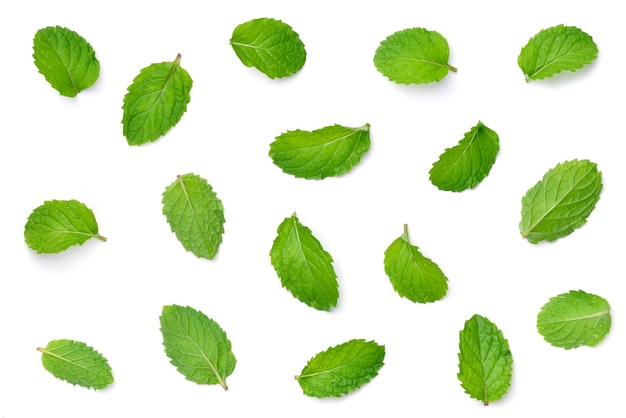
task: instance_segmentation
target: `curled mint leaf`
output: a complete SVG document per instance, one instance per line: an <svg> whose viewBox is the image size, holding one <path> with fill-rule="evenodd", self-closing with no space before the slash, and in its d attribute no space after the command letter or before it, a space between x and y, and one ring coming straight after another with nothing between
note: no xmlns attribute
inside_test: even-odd
<svg viewBox="0 0 626 418"><path fill-rule="evenodd" d="M223 204L206 180L194 174L190 173L183 175L179 175L176 180L167 187L162 196L163 212L172 230L185 249L202 258L213 259L217 253L222 240L225 220Z"/></svg>
<svg viewBox="0 0 626 418"><path fill-rule="evenodd" d="M302 68L306 60L306 52L305 47L298 34L287 24L279 20L268 18L259 18L240 24L234 30L230 42L233 49L243 64L248 67L254 67L272 79L290 76Z"/></svg>
<svg viewBox="0 0 626 418"><path fill-rule="evenodd" d="M42 354L42 363L44 368L57 378L65 381L71 384L93 389L95 390L104 388L111 384L114 380L111 369L106 358L101 354L91 347L82 342L75 341L64 339L50 341L45 348L37 348Z"/></svg>
<svg viewBox="0 0 626 418"><path fill-rule="evenodd" d="M375 53L374 63L377 70L392 81L399 84L422 84L441 81L450 71L457 72L456 68L448 64L449 56L449 48L447 40L440 33L422 28L410 28L394 33L381 42Z"/></svg>
<svg viewBox="0 0 626 418"><path fill-rule="evenodd" d="M301 224L295 213L290 217L286 218L278 227L278 234L273 243L270 253L271 263L281 280L282 286L291 292L294 297L311 307L320 310L327 311L336 306L339 297L337 277L332 265L333 260L330 254L323 249L320 243L313 235L309 228Z"/></svg>
<svg viewBox="0 0 626 418"><path fill-rule="evenodd" d="M339 397L347 394L359 388L373 379L378 373L384 364L385 346L372 341L368 342L362 339L354 339L330 348L318 354L311 358L300 374L295 376L305 395L318 398L329 397Z"/></svg>
<svg viewBox="0 0 626 418"><path fill-rule="evenodd" d="M32 249L39 253L59 253L75 245L80 245L92 238L96 238L102 241L106 241L105 237L99 235L97 222L93 213L86 205L75 200L51 200L34 209L29 216L24 229L24 236L26 244Z"/></svg>
<svg viewBox="0 0 626 418"><path fill-rule="evenodd" d="M91 45L82 37L70 29L58 26L41 28L35 34L33 47L34 53L34 61L39 71L51 85L55 89L62 95L68 97L74 97L80 92L93 85L99 76L100 64Z"/></svg>
<svg viewBox="0 0 626 418"><path fill-rule="evenodd" d="M214 321L201 312L189 307L172 305L164 306L160 318L161 330L166 354L177 369L186 379L199 384L219 384L225 390L229 390L225 379L232 374L235 368L236 360L231 347L231 343L223 329Z"/></svg>
<svg viewBox="0 0 626 418"><path fill-rule="evenodd" d="M602 297L579 290L561 294L550 299L541 309L537 318L537 329L547 342L556 347L567 349L577 348L583 345L593 347L600 343L610 331L611 325L610 307L608 302Z"/></svg>
<svg viewBox="0 0 626 418"><path fill-rule="evenodd" d="M275 164L285 172L301 178L312 179L321 179L332 176L337 176L347 172L360 161L362 155L368 151L370 145L369 124L356 128L351 128L338 125L329 126L312 131L305 131L299 130L289 131L277 137L270 147L269 155Z"/></svg>
<svg viewBox="0 0 626 418"><path fill-rule="evenodd" d="M529 41L522 49L518 58L518 64L525 75L527 81L549 78L563 71L576 71L595 60L598 54L598 48L591 36L576 27L561 24L542 30L533 37Z"/></svg>
<svg viewBox="0 0 626 418"><path fill-rule="evenodd" d="M413 302L425 303L440 300L446 295L448 289L447 278L435 262L422 255L417 246L411 245L408 234L408 227L405 223L403 235L392 242L385 252L384 257L385 272L389 277L394 289L401 297L405 297Z"/></svg>
<svg viewBox="0 0 626 418"><path fill-rule="evenodd" d="M475 187L488 175L496 159L499 148L499 138L496 132L492 130L479 121L477 125L467 132L457 145L451 148L447 148L440 156L438 161L434 163L429 173L431 183L441 190L458 192Z"/></svg>
<svg viewBox="0 0 626 418"><path fill-rule="evenodd" d="M497 326L488 319L476 314L466 321L463 329L460 333L459 354L459 370L458 377L464 390L470 397L481 401L486 405L503 397L510 387L512 378L512 368L513 358L507 341Z"/></svg>
<svg viewBox="0 0 626 418"><path fill-rule="evenodd" d="M141 70L129 87L123 103L123 133L129 145L140 145L154 141L164 135L179 122L185 112L190 101L190 91L192 87L192 80L187 71L180 66L181 57L179 53L173 62L155 63Z"/></svg>
<svg viewBox="0 0 626 418"><path fill-rule="evenodd" d="M602 188L602 175L598 170L596 164L587 160L573 160L559 164L544 175L542 180L530 189L522 199L522 218L520 224L520 231L523 237L533 244L542 241L553 241L568 235L585 223L599 199Z"/></svg>

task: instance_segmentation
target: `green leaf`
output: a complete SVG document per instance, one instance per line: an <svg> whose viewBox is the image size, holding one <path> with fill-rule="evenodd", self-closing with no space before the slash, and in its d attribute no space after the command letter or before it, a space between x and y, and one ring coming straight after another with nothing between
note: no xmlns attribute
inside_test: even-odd
<svg viewBox="0 0 626 418"><path fill-rule="evenodd" d="M160 323L166 355L171 359L171 363L186 379L199 384L219 384L227 391L226 378L233 373L236 364L236 360L231 348L231 344L222 328L214 321L201 312L189 307L171 305L163 307Z"/></svg>
<svg viewBox="0 0 626 418"><path fill-rule="evenodd" d="M92 238L96 238L106 242L106 238L98 234L98 226L92 210L82 203L75 200L51 200L33 210L28 219L24 229L24 236L26 244L32 249L39 253L59 253L75 245L80 245Z"/></svg>
<svg viewBox="0 0 626 418"><path fill-rule="evenodd" d="M422 84L441 81L450 71L457 72L456 68L448 64L449 56L449 47L446 39L436 31L430 31L423 28L410 28L394 33L381 42L375 53L374 63L378 71L391 80L399 84Z"/></svg>
<svg viewBox="0 0 626 418"><path fill-rule="evenodd" d="M354 339L330 348L318 354L311 358L300 374L295 377L307 396L322 398L327 397L339 397L354 391L374 378L382 367L385 355L385 346L372 341L367 342L362 339Z"/></svg>
<svg viewBox="0 0 626 418"><path fill-rule="evenodd" d="M459 370L458 377L465 392L473 398L481 401L486 405L503 397L510 387L512 376L512 355L509 349L508 341L504 337L501 331L488 319L477 314L465 322L464 328L460 333L459 356Z"/></svg>
<svg viewBox="0 0 626 418"><path fill-rule="evenodd" d="M301 178L312 179L321 179L332 176L337 176L347 172L360 161L363 154L368 151L370 146L369 123L359 128L351 128L338 125L329 126L313 131L289 131L277 137L270 147L269 155L275 164L285 172Z"/></svg>
<svg viewBox="0 0 626 418"><path fill-rule="evenodd" d="M422 255L417 246L411 245L408 234L408 228L405 223L403 235L392 242L384 254L384 260L385 272L389 277L394 290L401 296L415 302L423 303L432 302L442 299L446 295L448 288L447 283L448 279L437 265L431 260Z"/></svg>
<svg viewBox="0 0 626 418"><path fill-rule="evenodd" d="M567 236L584 224L599 199L602 186L602 175L597 169L597 165L587 160L573 160L559 164L544 175L542 180L530 189L522 199L522 218L520 224L521 235L533 244L543 240L552 241Z"/></svg>
<svg viewBox="0 0 626 418"><path fill-rule="evenodd" d="M33 51L34 62L40 72L54 89L58 90L61 95L74 98L78 93L94 84L99 77L100 65L95 55L95 51L88 42L74 31L60 26L42 28L37 31L34 38Z"/></svg>
<svg viewBox="0 0 626 418"><path fill-rule="evenodd" d="M576 27L566 26L562 24L542 30L532 38L522 49L518 59L518 64L526 77L526 81L549 78L563 71L575 71L595 60L598 54L598 48L591 36Z"/></svg>
<svg viewBox="0 0 626 418"><path fill-rule="evenodd" d="M576 291L572 290L552 298L542 307L537 318L537 329L547 342L556 347L561 347L565 349L571 349L584 345L592 347L601 342L610 331L611 325L610 306L606 300L596 295L590 294L580 290Z"/></svg>
<svg viewBox="0 0 626 418"><path fill-rule="evenodd" d="M305 47L298 34L287 24L271 18L259 18L240 24L234 29L230 43L235 52L243 64L248 67L254 67L272 79L285 77L294 74L302 68L306 60L306 52Z"/></svg>
<svg viewBox="0 0 626 418"><path fill-rule="evenodd" d="M324 250L309 228L301 224L295 213L290 217L285 219L278 228L278 235L274 241L270 252L271 262L281 280L282 286L288 290L298 299L309 306L319 310L327 311L336 306L339 295L335 271L332 266L332 256Z"/></svg>
<svg viewBox="0 0 626 418"><path fill-rule="evenodd" d="M438 161L434 163L429 173L431 183L441 190L457 192L472 188L479 184L489 173L495 161L499 148L499 138L496 132L487 127L480 120L464 137L458 144L451 148L447 148L440 156Z"/></svg>
<svg viewBox="0 0 626 418"><path fill-rule="evenodd" d="M206 180L192 173L183 175L178 175L176 180L165 189L162 200L163 212L172 230L185 249L202 258L213 259L217 253L222 240L225 220L223 204Z"/></svg>
<svg viewBox="0 0 626 418"><path fill-rule="evenodd" d="M65 381L71 384L94 389L102 389L113 383L114 379L108 361L98 352L91 347L82 342L63 339L50 341L45 348L37 348L42 354L42 363L44 368L57 378Z"/></svg>
<svg viewBox="0 0 626 418"><path fill-rule="evenodd" d="M190 101L190 91L192 87L192 80L187 71L180 66L181 55L179 53L174 61L153 64L141 70L129 87L123 103L123 133L129 145L139 145L154 141L164 135L179 122L185 112Z"/></svg>

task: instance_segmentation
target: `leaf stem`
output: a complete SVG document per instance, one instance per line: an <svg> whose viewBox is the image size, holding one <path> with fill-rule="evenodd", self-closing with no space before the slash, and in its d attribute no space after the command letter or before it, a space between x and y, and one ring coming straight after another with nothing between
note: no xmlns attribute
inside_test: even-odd
<svg viewBox="0 0 626 418"><path fill-rule="evenodd" d="M107 240L107 238L98 234L95 237L100 240L104 242L108 241Z"/></svg>
<svg viewBox="0 0 626 418"><path fill-rule="evenodd" d="M457 68L452 66L448 64L446 64L447 68L451 71L456 73L458 70Z"/></svg>

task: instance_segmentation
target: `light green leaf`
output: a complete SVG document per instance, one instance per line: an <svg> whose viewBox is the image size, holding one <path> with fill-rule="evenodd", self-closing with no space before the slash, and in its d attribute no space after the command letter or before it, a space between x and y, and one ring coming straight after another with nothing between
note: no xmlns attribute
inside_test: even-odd
<svg viewBox="0 0 626 418"><path fill-rule="evenodd" d="M94 389L102 389L113 383L114 379L108 361L98 352L84 343L70 340L63 339L50 341L45 348L37 348L42 354L42 361L43 367L57 378L65 381L71 384Z"/></svg>
<svg viewBox="0 0 626 418"><path fill-rule="evenodd" d="M26 244L32 249L40 253L59 253L75 245L80 245L92 238L96 238L106 242L106 238L98 234L98 226L92 210L82 203L75 200L51 200L33 210L28 219L24 229L24 236Z"/></svg>
<svg viewBox="0 0 626 418"><path fill-rule="evenodd" d="M181 55L179 53L174 61L153 64L141 70L129 87L123 103L123 133L129 145L139 145L154 141L164 135L179 122L185 112L190 101L190 91L192 87L192 80L187 71L180 66Z"/></svg>
<svg viewBox="0 0 626 418"><path fill-rule="evenodd" d="M347 172L360 161L363 154L368 151L370 145L369 124L356 128L351 128L338 125L329 126L313 131L289 131L277 137L270 147L269 155L275 164L285 172L301 178L312 179L321 179L332 176L337 176Z"/></svg>
<svg viewBox="0 0 626 418"><path fill-rule="evenodd" d="M285 77L294 74L302 68L306 60L306 52L305 47L298 34L287 24L271 18L259 18L240 24L234 29L230 43L235 52L243 64L248 67L254 67L272 79Z"/></svg>
<svg viewBox="0 0 626 418"><path fill-rule="evenodd" d="M285 219L278 228L278 235L274 241L270 252L271 262L281 280L282 286L291 292L293 296L309 306L319 310L327 311L336 306L339 295L335 271L332 266L332 256L324 250L309 228L301 224L295 213L290 217Z"/></svg>
<svg viewBox="0 0 626 418"><path fill-rule="evenodd" d="M565 349L571 349L584 345L592 347L601 342L610 331L611 323L610 306L604 298L579 290L564 293L552 298L542 307L537 319L537 329L547 342L556 347L561 347Z"/></svg>
<svg viewBox="0 0 626 418"><path fill-rule="evenodd" d="M448 64L449 56L449 47L446 39L436 31L430 31L423 28L410 28L394 33L381 42L375 53L374 62L377 70L392 81L401 84L421 84L441 81L450 71L457 72L456 68Z"/></svg>
<svg viewBox="0 0 626 418"><path fill-rule="evenodd" d="M512 355L509 349L508 342L496 325L486 318L476 314L465 322L464 328L460 333L459 356L459 370L458 377L465 392L473 398L481 401L486 405L503 397L510 387L512 376Z"/></svg>
<svg viewBox="0 0 626 418"><path fill-rule="evenodd" d="M307 396L322 398L327 397L339 397L349 393L359 388L373 379L384 364L385 346L372 341L367 342L362 339L354 339L330 348L318 354L311 358L300 374L295 377Z"/></svg>
<svg viewBox="0 0 626 418"><path fill-rule="evenodd" d="M563 71L576 71L597 58L598 48L591 36L576 27L562 25L562 24L542 30L532 38L522 49L518 59L518 64L526 77L526 81L549 78Z"/></svg>
<svg viewBox="0 0 626 418"><path fill-rule="evenodd" d="M543 240L552 241L567 236L584 224L599 199L602 186L602 175L597 169L597 165L587 160L573 160L559 164L544 175L542 180L530 189L522 199L522 218L520 224L521 235L533 244Z"/></svg>
<svg viewBox="0 0 626 418"><path fill-rule="evenodd" d="M385 272L389 277L394 290L401 296L415 302L424 303L438 301L446 295L448 288L447 283L448 279L437 265L431 260L422 255L418 248L410 243L407 226L405 223L403 235L392 242L385 252L384 257Z"/></svg>
<svg viewBox="0 0 626 418"><path fill-rule="evenodd" d="M222 241L225 220L223 204L206 180L194 174L177 175L177 180L168 186L163 194L162 202L163 206L163 212L172 230L185 249L200 257L210 259L214 258Z"/></svg>
<svg viewBox="0 0 626 418"><path fill-rule="evenodd" d="M201 312L189 307L173 305L163 307L160 323L166 355L171 359L171 363L186 379L199 384L219 384L227 391L226 379L234 371L236 360L231 348L231 344L222 328L214 321Z"/></svg>
<svg viewBox="0 0 626 418"><path fill-rule="evenodd" d="M39 71L54 88L63 96L74 97L80 92L93 85L99 76L100 66L99 62L95 56L95 51L88 42L74 31L60 26L42 28L36 32L33 45L34 53L34 61Z"/></svg>
<svg viewBox="0 0 626 418"><path fill-rule="evenodd" d="M479 121L477 125L467 132L457 145L451 148L447 148L440 156L438 161L434 163L429 173L431 183L441 190L457 192L472 188L479 184L489 173L495 161L499 148L499 138L496 132L492 130Z"/></svg>

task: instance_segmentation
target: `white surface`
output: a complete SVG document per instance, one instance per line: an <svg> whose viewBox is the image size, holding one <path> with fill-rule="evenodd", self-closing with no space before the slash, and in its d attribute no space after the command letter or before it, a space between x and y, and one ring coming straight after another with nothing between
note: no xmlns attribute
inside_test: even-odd
<svg viewBox="0 0 626 418"><path fill-rule="evenodd" d="M2 145L0 169L4 183L0 221L2 258L0 278L0 417L249 416L421 416L438 417L619 416L623 410L626 341L621 311L626 302L623 290L624 183L624 32L618 1L421 1L348 2L238 1L200 6L200 2L129 1L93 6L84 1L9 2L0 14L2 46ZM557 163L576 158L594 160L603 173L604 187L600 201L584 227L554 244L530 245L518 233L522 195ZM158 317L164 304L192 305L217 321L227 332L239 363L228 380L229 390L186 382L163 353ZM167 135L151 145L130 148L122 134L122 99L138 71L153 62L172 61L178 52L194 83L187 113ZM299 302L281 287L267 255L280 222L295 211L333 256L340 286L340 305L330 313L316 311ZM334 123L359 127L370 122L373 145L360 164L345 176L315 182L292 178L273 165L267 154L274 137L289 129L314 129ZM225 205L225 238L215 261L200 260L183 250L161 213L161 192L179 175L192 172L207 179ZM495 321L508 340L515 360L512 388L503 399L487 407L465 395L457 378L458 331L474 312ZM345 398L320 400L305 397L293 377L315 353L353 338L373 339L387 347L385 365L373 381ZM376 71L372 59L380 40L410 26L439 31L450 43L450 64L459 68L439 83L423 86L396 86ZM535 330L537 311L551 296L577 288L606 297L612 307L613 328L600 346L567 351L550 346ZM65 25L90 41L102 65L98 83L72 100L57 95L32 63L32 38L39 27ZM257 17L274 17L291 25L300 34L308 53L305 67L293 77L275 81L240 63L227 41L236 25ZM583 71L527 84L516 60L521 48L538 30L561 23L577 26L593 36L601 51L597 60ZM93 209L106 243L95 240L57 255L37 255L23 244L23 227L30 212L47 199L78 199ZM444 149L455 144L479 119L500 135L501 149L490 175L476 189L456 194L439 191L427 180L430 167ZM442 301L425 305L413 304L395 294L382 267L383 251L401 232L407 222L413 243L438 264L449 278L449 293ZM111 361L116 383L97 392L60 382L43 369L36 347L58 338L76 339L92 345Z"/></svg>

